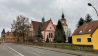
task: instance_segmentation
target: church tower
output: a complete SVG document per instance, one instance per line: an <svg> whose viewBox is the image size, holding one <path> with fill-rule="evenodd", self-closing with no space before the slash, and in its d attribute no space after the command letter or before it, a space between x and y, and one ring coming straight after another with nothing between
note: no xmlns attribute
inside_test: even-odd
<svg viewBox="0 0 98 56"><path fill-rule="evenodd" d="M43 24L45 20L44 15L42 19L42 24Z"/></svg>
<svg viewBox="0 0 98 56"><path fill-rule="evenodd" d="M4 43L5 39L5 30L4 27L1 33L1 41L3 41Z"/></svg>
<svg viewBox="0 0 98 56"><path fill-rule="evenodd" d="M63 27L66 37L66 42L68 42L68 26L66 22L66 18L65 20L63 10L62 8L62 14L61 19L61 23Z"/></svg>

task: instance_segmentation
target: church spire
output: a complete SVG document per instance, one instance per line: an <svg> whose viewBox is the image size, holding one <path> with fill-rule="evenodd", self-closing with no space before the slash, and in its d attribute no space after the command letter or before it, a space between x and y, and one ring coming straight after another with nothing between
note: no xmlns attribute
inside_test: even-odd
<svg viewBox="0 0 98 56"><path fill-rule="evenodd" d="M2 33L5 33L5 30L4 27Z"/></svg>
<svg viewBox="0 0 98 56"><path fill-rule="evenodd" d="M61 20L67 20L64 18L63 7L62 9L62 13Z"/></svg>
<svg viewBox="0 0 98 56"><path fill-rule="evenodd" d="M43 24L45 20L44 16L43 14L42 23Z"/></svg>

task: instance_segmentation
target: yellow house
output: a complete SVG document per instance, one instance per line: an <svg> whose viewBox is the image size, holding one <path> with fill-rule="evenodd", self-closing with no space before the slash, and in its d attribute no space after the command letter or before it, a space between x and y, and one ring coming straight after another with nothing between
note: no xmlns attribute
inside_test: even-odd
<svg viewBox="0 0 98 56"><path fill-rule="evenodd" d="M9 31L5 33L5 29L4 28L1 34L1 41L4 42L9 42L7 43L12 42L10 43L15 42L15 38L14 38L12 30L10 33Z"/></svg>
<svg viewBox="0 0 98 56"><path fill-rule="evenodd" d="M93 50L94 48L95 52L98 52L98 20L96 21L94 21L87 23L84 24L75 30L72 35L72 43L76 45L93 45Z"/></svg>

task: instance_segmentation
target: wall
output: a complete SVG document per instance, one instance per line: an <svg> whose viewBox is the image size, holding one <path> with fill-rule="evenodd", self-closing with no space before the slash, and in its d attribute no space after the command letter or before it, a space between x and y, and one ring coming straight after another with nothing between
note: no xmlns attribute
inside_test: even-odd
<svg viewBox="0 0 98 56"><path fill-rule="evenodd" d="M64 29L66 37L66 41L68 41L68 26L64 26Z"/></svg>
<svg viewBox="0 0 98 56"><path fill-rule="evenodd" d="M44 30L45 34L45 42L47 38L47 34L48 36L49 37L49 33L52 33L53 35L54 36L54 34L55 30L53 24L52 26L52 21L50 21L50 22L45 31ZM54 37L51 38L49 38L49 41L51 39L51 42L53 42ZM51 28L50 29L50 27L51 27Z"/></svg>
<svg viewBox="0 0 98 56"><path fill-rule="evenodd" d="M43 36L43 41L44 39L44 31L41 31L41 32Z"/></svg>
<svg viewBox="0 0 98 56"><path fill-rule="evenodd" d="M49 33L52 33L53 33L53 37L54 35L54 31L50 31L50 32L49 31L45 31L45 42L47 38L47 34L50 41L50 38L52 43L54 38L55 37L49 38Z"/></svg>
<svg viewBox="0 0 98 56"><path fill-rule="evenodd" d="M53 23L49 23L48 27L45 29L48 30L55 30L52 24ZM51 29L50 28L51 26Z"/></svg>
<svg viewBox="0 0 98 56"><path fill-rule="evenodd" d="M72 42L73 44L84 45L94 45L92 44L94 43L90 42L87 42L87 38L91 38L91 41L93 40L92 39L90 35L92 34L85 34L83 35L73 35L72 38ZM77 40L77 38L81 38L81 42L77 42L76 38Z"/></svg>
<svg viewBox="0 0 98 56"><path fill-rule="evenodd" d="M8 34L10 35L5 35L5 42L15 42L15 39L12 32L10 33Z"/></svg>
<svg viewBox="0 0 98 56"><path fill-rule="evenodd" d="M1 33L1 41L3 41L4 40L5 42L5 36L6 34L5 33Z"/></svg>
<svg viewBox="0 0 98 56"><path fill-rule="evenodd" d="M92 35L93 47L93 49L98 50L98 27L96 30Z"/></svg>

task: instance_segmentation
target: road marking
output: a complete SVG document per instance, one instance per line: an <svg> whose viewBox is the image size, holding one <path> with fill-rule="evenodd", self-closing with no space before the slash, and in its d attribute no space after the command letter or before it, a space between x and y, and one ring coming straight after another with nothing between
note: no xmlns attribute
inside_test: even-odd
<svg viewBox="0 0 98 56"><path fill-rule="evenodd" d="M44 53L37 51L36 52L43 54L44 54Z"/></svg>
<svg viewBox="0 0 98 56"><path fill-rule="evenodd" d="M6 46L17 53L22 56L24 56L24 55L18 52L5 44L4 45Z"/></svg>

